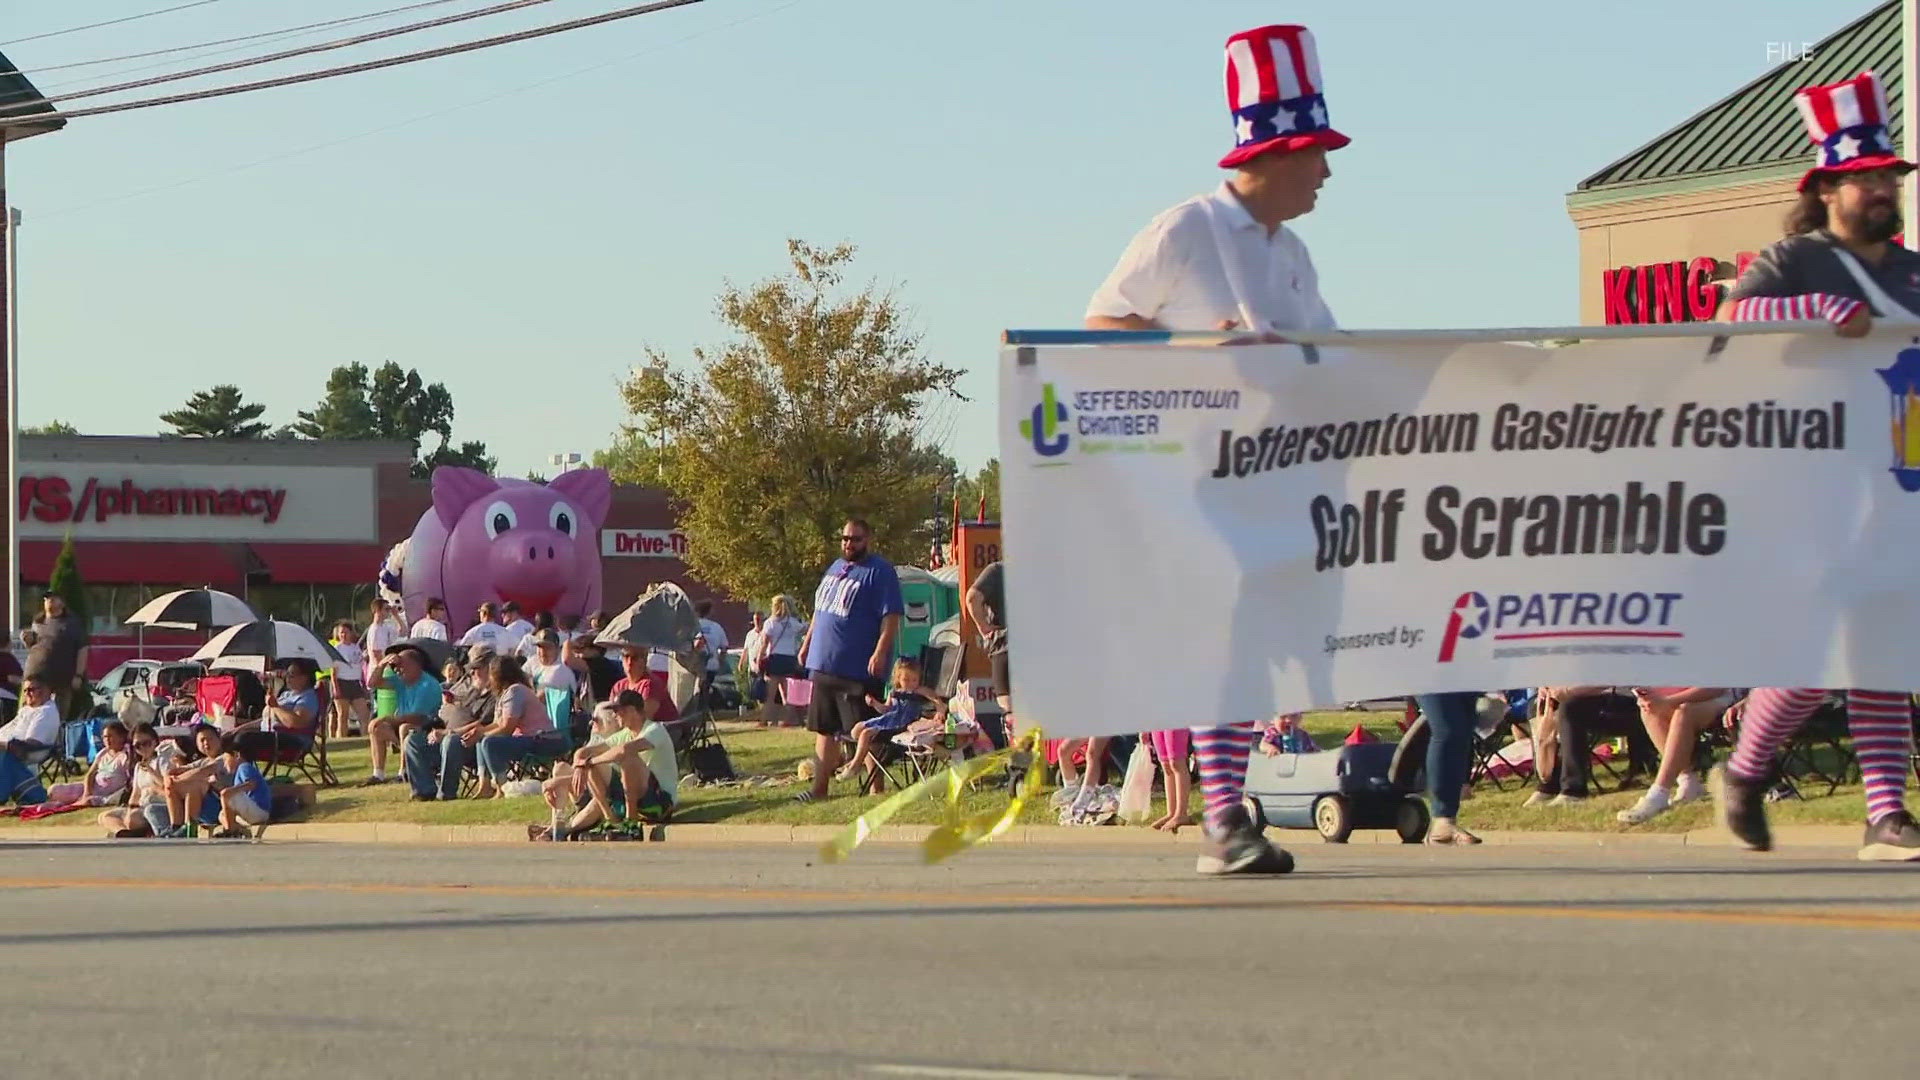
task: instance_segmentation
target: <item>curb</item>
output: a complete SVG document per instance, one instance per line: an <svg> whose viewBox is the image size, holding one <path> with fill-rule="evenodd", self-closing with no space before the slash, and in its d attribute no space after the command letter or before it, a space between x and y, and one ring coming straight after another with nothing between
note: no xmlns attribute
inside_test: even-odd
<svg viewBox="0 0 1920 1080"><path fill-rule="evenodd" d="M525 825L433 825L413 823L295 823L269 826L264 839L285 842L423 845L527 843ZM1732 836L1716 828L1677 833L1608 833L1560 831L1491 831L1479 833L1486 846L1527 847L1678 848L1683 847L1732 848ZM1173 837L1138 827L1017 826L993 842L998 845L1033 845L1147 848L1185 847L1200 842L1200 829L1188 829ZM819 845L839 834L844 826L689 824L668 827L671 840L682 845L781 844ZM1855 848L1859 842L1859 826L1776 826L1774 836L1775 848ZM68 842L102 840L101 830L93 826L25 826L0 831L0 844L15 841ZM884 825L867 839L869 843L921 843L934 829L927 825ZM1403 846L1392 831L1355 831L1349 844ZM1274 835L1295 847L1319 846L1312 830L1270 830Z"/></svg>

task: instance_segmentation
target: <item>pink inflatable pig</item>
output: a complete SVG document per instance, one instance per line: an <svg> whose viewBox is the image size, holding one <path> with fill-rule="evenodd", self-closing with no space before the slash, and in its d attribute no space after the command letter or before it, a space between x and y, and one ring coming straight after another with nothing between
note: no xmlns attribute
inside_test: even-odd
<svg viewBox="0 0 1920 1080"><path fill-rule="evenodd" d="M440 467L432 475L433 506L421 517L407 544L400 585L409 622L424 617L429 597L444 598L450 627L456 637L473 624L480 603L516 601L526 619L541 611L584 617L599 607L602 590L599 532L611 502L611 476L603 469L581 469L563 473L546 483L491 477L466 468Z"/></svg>

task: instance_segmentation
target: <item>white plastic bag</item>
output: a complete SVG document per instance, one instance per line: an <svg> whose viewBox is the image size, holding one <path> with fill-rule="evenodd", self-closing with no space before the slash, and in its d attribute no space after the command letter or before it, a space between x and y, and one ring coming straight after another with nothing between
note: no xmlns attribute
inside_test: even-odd
<svg viewBox="0 0 1920 1080"><path fill-rule="evenodd" d="M1144 740L1135 746L1121 788L1118 813L1119 819L1129 824L1144 824L1151 819L1152 793L1156 770L1149 747Z"/></svg>

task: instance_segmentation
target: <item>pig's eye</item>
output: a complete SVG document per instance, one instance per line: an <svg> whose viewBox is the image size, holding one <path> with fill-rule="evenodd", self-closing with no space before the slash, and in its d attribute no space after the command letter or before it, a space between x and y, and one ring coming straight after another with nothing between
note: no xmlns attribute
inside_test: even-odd
<svg viewBox="0 0 1920 1080"><path fill-rule="evenodd" d="M496 539L500 534L517 527L517 517L512 507L503 501L496 501L487 508L483 518L485 529L489 539Z"/></svg>
<svg viewBox="0 0 1920 1080"><path fill-rule="evenodd" d="M575 524L577 517L572 508L564 502L557 502L550 509L550 524L557 531L570 538L576 535Z"/></svg>

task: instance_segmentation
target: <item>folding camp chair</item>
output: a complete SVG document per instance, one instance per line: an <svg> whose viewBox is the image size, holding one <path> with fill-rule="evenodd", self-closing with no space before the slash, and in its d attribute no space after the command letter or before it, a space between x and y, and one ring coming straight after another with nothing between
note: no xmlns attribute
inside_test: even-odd
<svg viewBox="0 0 1920 1080"><path fill-rule="evenodd" d="M1484 728L1476 722L1471 742L1472 765L1469 775L1469 785L1476 785L1483 781L1490 783L1498 791L1505 791L1505 780L1512 779L1518 786L1524 786L1536 777L1532 755L1525 761L1516 766L1504 756L1504 750L1518 742L1518 732L1524 730L1531 734L1539 702L1536 692L1528 690L1506 692L1507 710L1492 727Z"/></svg>
<svg viewBox="0 0 1920 1080"><path fill-rule="evenodd" d="M339 780L331 768L327 753L328 725L325 720L330 702L330 687L316 683L315 690L318 702L312 738L307 740L295 739L277 731L268 733L276 736L272 751L258 762L269 781L276 780L289 781L296 772L308 783L318 787L334 787L339 785Z"/></svg>

